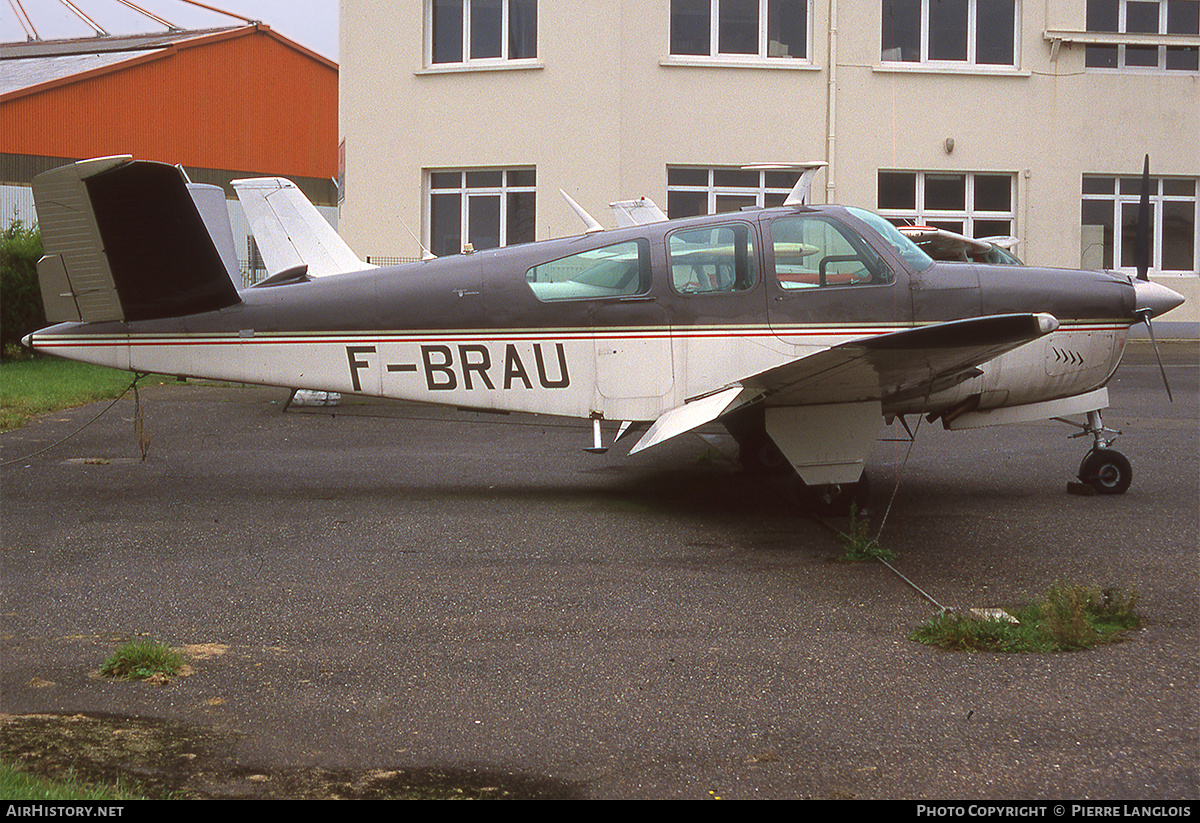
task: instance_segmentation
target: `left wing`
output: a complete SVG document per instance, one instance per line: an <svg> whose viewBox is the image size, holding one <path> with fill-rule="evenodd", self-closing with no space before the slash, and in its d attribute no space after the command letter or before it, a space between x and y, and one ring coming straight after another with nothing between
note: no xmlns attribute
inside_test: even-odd
<svg viewBox="0 0 1200 823"><path fill-rule="evenodd" d="M1058 320L1048 314L996 315L932 325L851 341L758 373L663 413L632 449L631 454L712 421L733 410L760 399L767 407L818 406L917 397L947 389L978 374L978 365L1058 329Z"/></svg>

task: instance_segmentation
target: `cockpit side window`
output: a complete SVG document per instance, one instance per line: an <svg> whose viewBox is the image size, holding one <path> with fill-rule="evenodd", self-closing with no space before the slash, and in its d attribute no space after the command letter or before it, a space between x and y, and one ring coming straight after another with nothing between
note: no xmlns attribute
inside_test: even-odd
<svg viewBox="0 0 1200 823"><path fill-rule="evenodd" d="M757 283L757 266L753 228L744 222L674 231L668 238L668 253L673 289L683 294L709 294L748 291Z"/></svg>
<svg viewBox="0 0 1200 823"><path fill-rule="evenodd" d="M781 287L789 290L798 289L890 284L894 278L892 270L874 249L854 232L822 215L804 214L778 218L770 224L775 275Z"/></svg>
<svg viewBox="0 0 1200 823"><path fill-rule="evenodd" d="M537 265L527 270L526 281L538 300L547 301L622 297L646 294L650 288L651 281L648 240L636 239L579 253Z"/></svg>

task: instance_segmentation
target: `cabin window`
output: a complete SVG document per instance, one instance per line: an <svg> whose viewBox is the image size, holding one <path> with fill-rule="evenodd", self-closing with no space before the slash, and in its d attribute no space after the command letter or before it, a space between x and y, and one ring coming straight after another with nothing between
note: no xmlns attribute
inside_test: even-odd
<svg viewBox="0 0 1200 823"><path fill-rule="evenodd" d="M740 59L757 58L772 60L800 59L807 61L810 21L808 0L672 0L670 14L670 52L672 56Z"/></svg>
<svg viewBox="0 0 1200 823"><path fill-rule="evenodd" d="M720 167L711 168L676 166L667 166L667 214L670 219L740 211L744 208L781 206L801 175L799 170L777 169L751 169Z"/></svg>
<svg viewBox="0 0 1200 823"><path fill-rule="evenodd" d="M705 294L747 291L757 283L757 264L752 228L748 224L738 223L674 231L667 242L673 289L684 294Z"/></svg>
<svg viewBox="0 0 1200 823"><path fill-rule="evenodd" d="M537 0L427 0L428 63L435 66L516 60L531 60L537 57Z"/></svg>
<svg viewBox="0 0 1200 823"><path fill-rule="evenodd" d="M1016 65L1017 19L1017 0L882 0L881 60L886 63L959 63L984 66L1012 66Z"/></svg>
<svg viewBox="0 0 1200 823"><path fill-rule="evenodd" d="M1200 4L1193 0L1087 0L1086 27L1088 32L1126 34L1128 42L1105 44L1090 44L1086 46L1085 65L1090 68L1180 71L1195 72L1200 70L1200 49L1194 44L1167 45L1161 35L1200 35Z"/></svg>
<svg viewBox="0 0 1200 823"><path fill-rule="evenodd" d="M840 224L819 215L798 215L775 219L771 224L771 240L775 276L780 286L785 290L889 284L893 278L890 268L864 239Z"/></svg>
<svg viewBox="0 0 1200 823"><path fill-rule="evenodd" d="M544 301L614 298L642 295L650 290L649 242L643 238L589 250L534 266L527 271L527 282L537 299Z"/></svg>

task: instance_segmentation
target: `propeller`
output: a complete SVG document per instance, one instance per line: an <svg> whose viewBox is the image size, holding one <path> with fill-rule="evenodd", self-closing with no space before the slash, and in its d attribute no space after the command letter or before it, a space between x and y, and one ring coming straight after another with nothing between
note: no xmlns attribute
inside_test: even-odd
<svg viewBox="0 0 1200 823"><path fill-rule="evenodd" d="M1134 246L1135 264L1137 268L1137 276L1139 280L1148 281L1148 272L1150 261L1151 248L1150 229L1150 207L1149 203L1150 193L1149 158L1148 153L1144 159L1144 164L1141 182L1140 198L1135 231Z"/></svg>
<svg viewBox="0 0 1200 823"><path fill-rule="evenodd" d="M1172 292L1164 287L1157 288L1148 279L1151 251L1150 189L1149 159L1148 153L1144 159L1140 196L1134 240L1134 254L1138 281L1135 285L1135 312L1145 324L1154 349L1169 401L1173 403L1173 396L1154 333L1151 318L1174 307L1177 303L1171 305L1168 296L1159 292Z"/></svg>

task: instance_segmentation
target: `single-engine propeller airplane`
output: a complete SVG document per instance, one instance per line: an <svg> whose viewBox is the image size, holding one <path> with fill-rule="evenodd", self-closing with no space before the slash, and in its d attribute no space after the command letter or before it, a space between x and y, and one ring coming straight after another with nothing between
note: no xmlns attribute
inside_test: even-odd
<svg viewBox="0 0 1200 823"><path fill-rule="evenodd" d="M361 264L340 239L312 223L315 210L288 181L269 180L237 185L274 239L278 270L253 288L236 288L210 226L177 167L122 156L83 161L38 175L33 188L45 249L38 272L48 318L58 323L24 339L35 350L123 369L430 402L474 409L562 415L593 421L592 450L603 451L601 421L622 421L618 438L641 431L634 453L716 420L726 425L752 469L781 459L828 502L850 499L864 487L863 468L884 422L920 414L954 429L1082 415L1081 433L1094 439L1077 475L1099 493L1123 493L1131 480L1130 464L1112 445L1099 412L1109 404L1105 385L1119 364L1131 328L1183 303L1182 296L1147 279L1144 250L1137 278L1115 273L935 262L886 220L860 208L804 205L803 179L781 207L667 221L654 204L627 207L622 227L606 230L593 220L581 235L378 268Z"/></svg>

